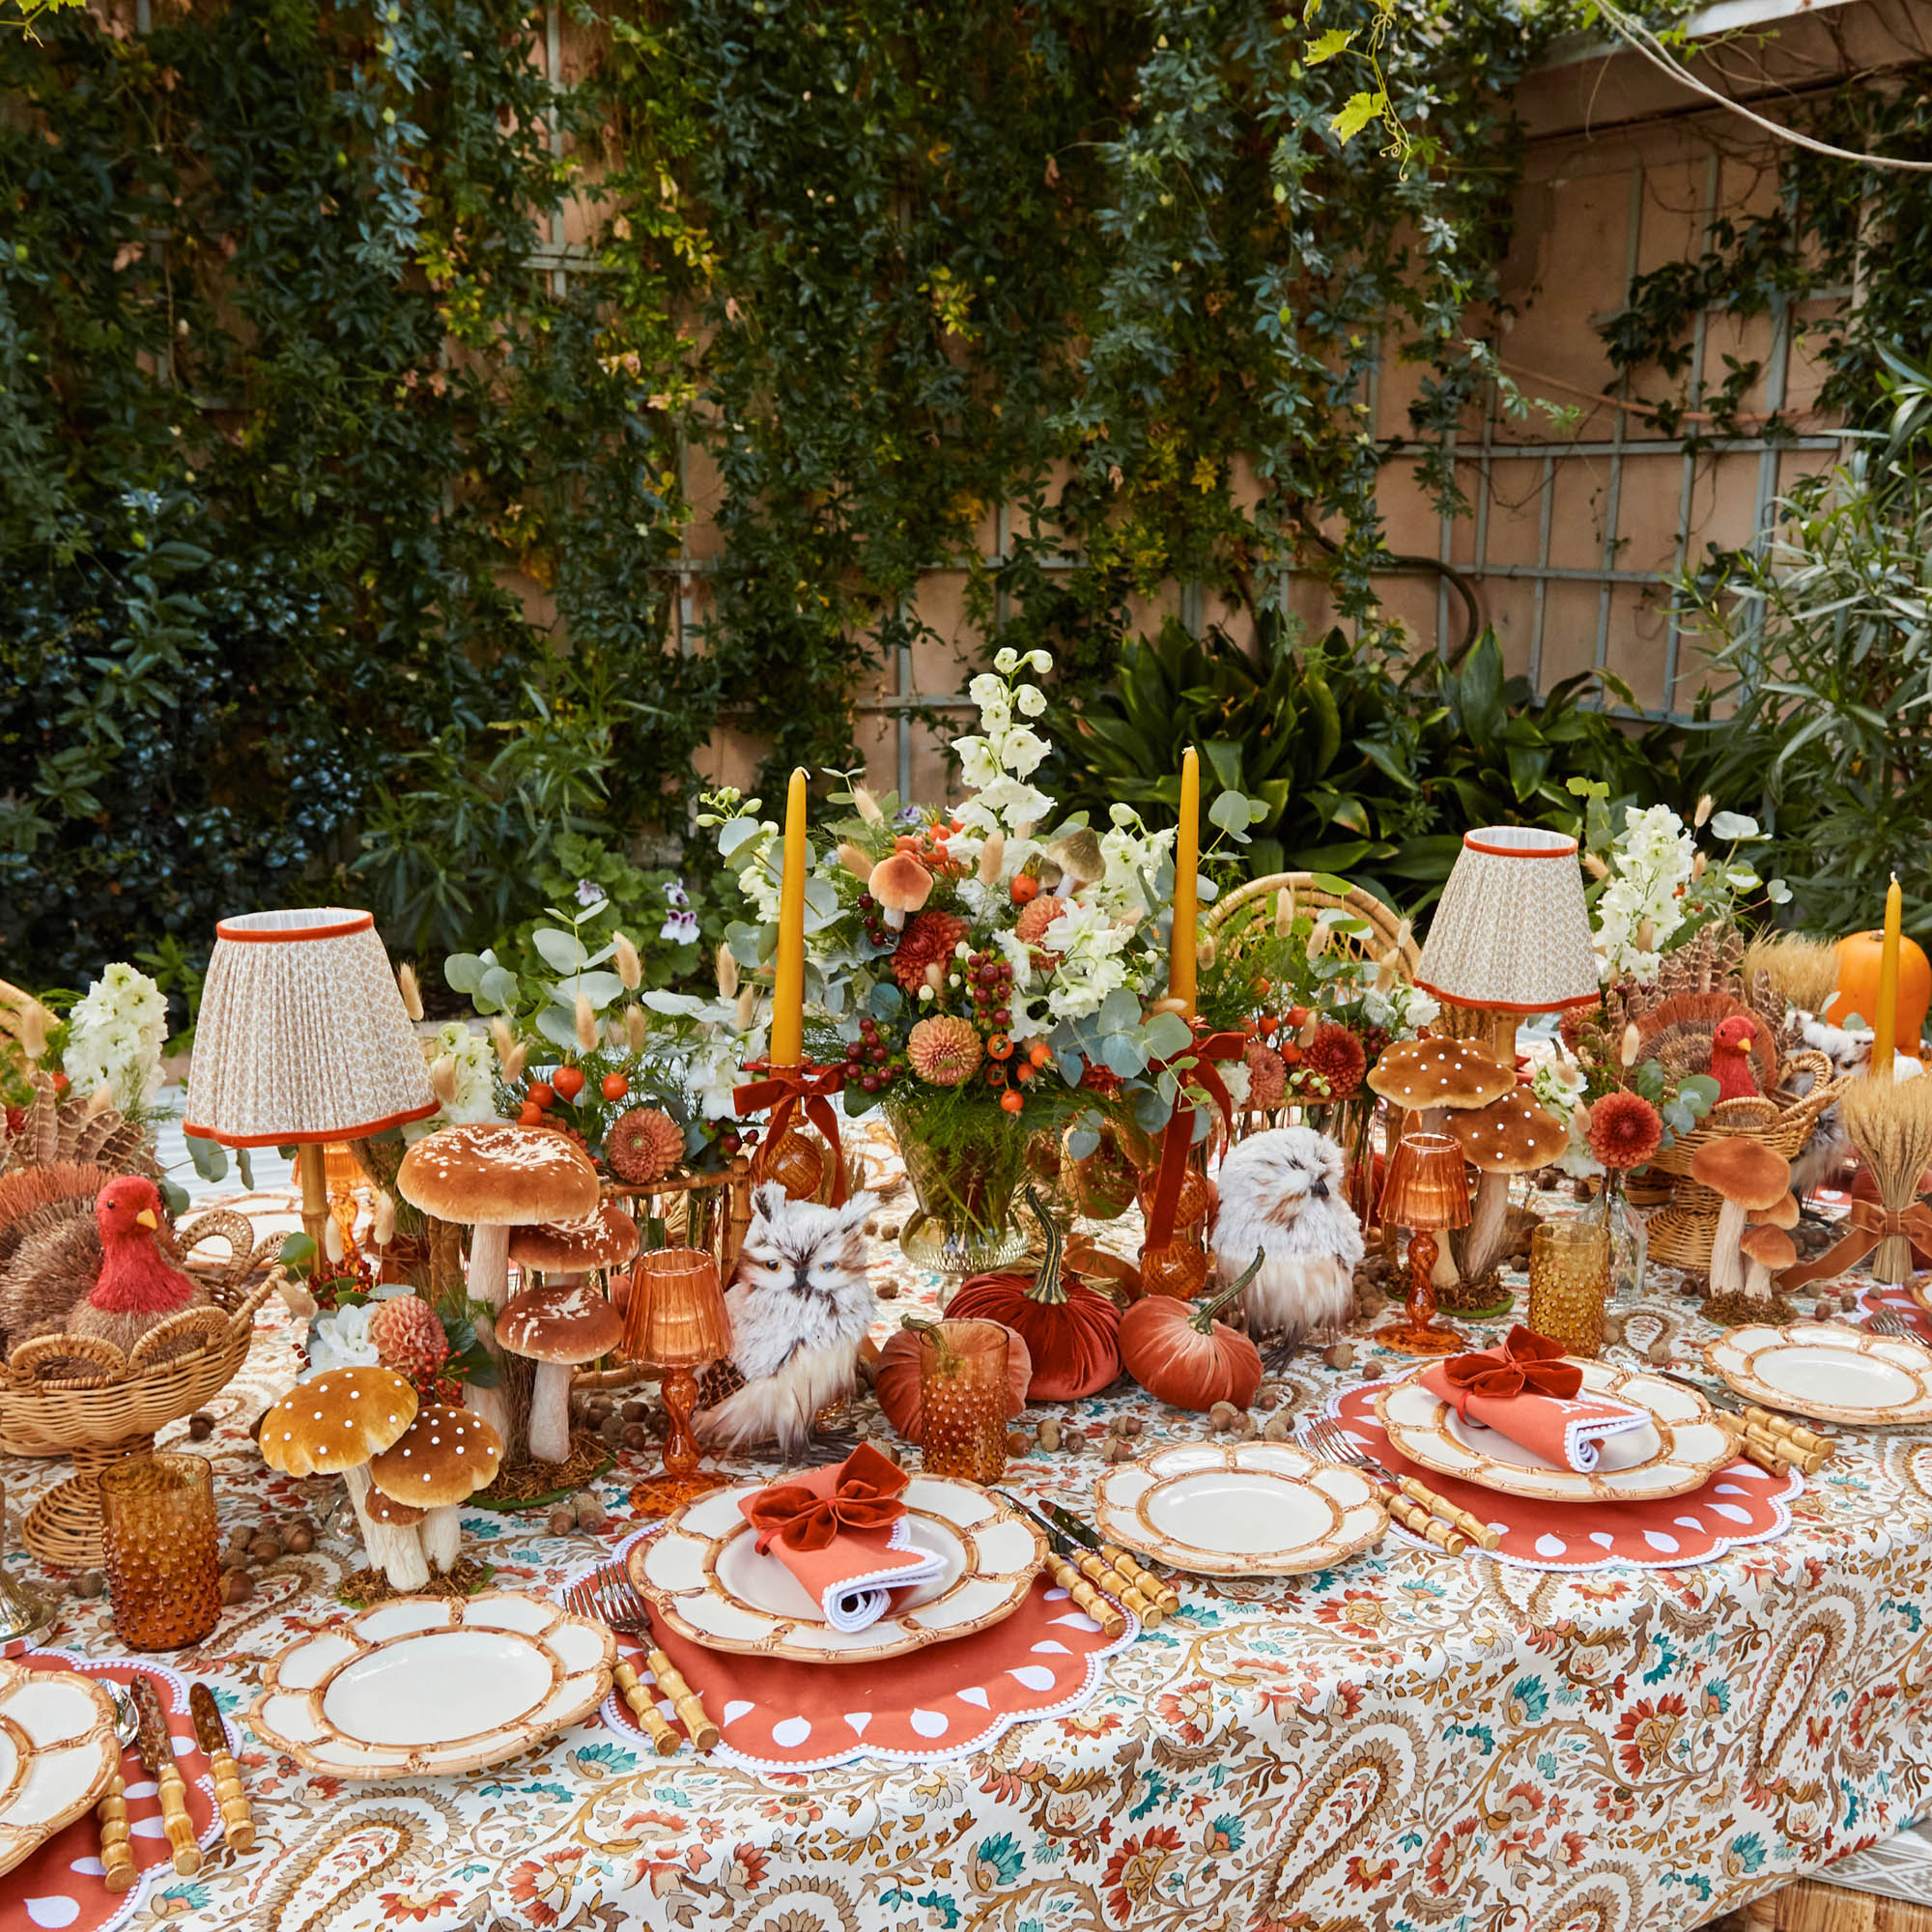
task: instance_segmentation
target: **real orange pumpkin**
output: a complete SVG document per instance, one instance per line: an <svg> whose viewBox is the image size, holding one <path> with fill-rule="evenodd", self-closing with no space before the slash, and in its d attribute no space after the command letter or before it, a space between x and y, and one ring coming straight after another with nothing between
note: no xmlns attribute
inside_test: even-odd
<svg viewBox="0 0 1932 1932"><path fill-rule="evenodd" d="M1837 987L1822 1015L1829 1024L1841 1026L1855 1013L1870 1028L1877 1016L1883 934L1874 930L1848 935L1837 942ZM1932 995L1932 963L1918 943L1902 935L1895 1007L1896 1023L1895 1041L1898 1050L1917 1058Z"/></svg>
<svg viewBox="0 0 1932 1932"><path fill-rule="evenodd" d="M948 1318L988 1320L1011 1327L1023 1335L1034 1363L1029 1394L1032 1400L1071 1400L1097 1392L1115 1379L1120 1372L1118 1334L1122 1317L1115 1299L1065 1266L1064 1237L1058 1222L1036 1189L1028 1186L1024 1196L1046 1233L1047 1250L1036 1277L1008 1271L968 1277L948 1305Z"/></svg>
<svg viewBox="0 0 1932 1932"><path fill-rule="evenodd" d="M1120 1339L1122 1365L1146 1390L1176 1407L1203 1412L1223 1400L1244 1408L1254 1400L1264 1376L1258 1349L1248 1337L1212 1318L1245 1292L1262 1263L1261 1256L1236 1282L1196 1308L1181 1300L1152 1294L1133 1304L1121 1319Z"/></svg>
<svg viewBox="0 0 1932 1932"><path fill-rule="evenodd" d="M879 1348L873 1374L875 1394L882 1411L900 1435L915 1443L923 1442L922 1390L920 1374L921 1329L927 1324L908 1318L906 1323ZM1008 1368L1010 1390L1009 1414L1016 1417L1025 1406L1033 1371L1032 1359L1024 1336L1008 1327Z"/></svg>

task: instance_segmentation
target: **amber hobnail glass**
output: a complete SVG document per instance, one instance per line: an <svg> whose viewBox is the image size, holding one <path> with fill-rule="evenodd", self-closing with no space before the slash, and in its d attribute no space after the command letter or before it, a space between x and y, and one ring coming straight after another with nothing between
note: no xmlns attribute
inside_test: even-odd
<svg viewBox="0 0 1932 1932"><path fill-rule="evenodd" d="M950 1320L930 1325L921 1333L922 1466L925 1474L962 1479L985 1485L996 1483L1005 1473L1009 1393L1008 1332L996 1322Z"/></svg>
<svg viewBox="0 0 1932 1932"><path fill-rule="evenodd" d="M1529 1268L1527 1321L1529 1328L1557 1342L1573 1356L1595 1357L1602 1348L1604 1312L1610 1288L1611 1264L1609 1231L1601 1223L1575 1220L1544 1223L1533 1232Z"/></svg>
<svg viewBox="0 0 1932 1932"><path fill-rule="evenodd" d="M211 1465L204 1457L182 1454L159 1454L116 1462L100 1471L98 1480L101 1509L104 1562L115 1630L122 1642L136 1650L172 1650L199 1641L213 1630L220 1613L221 1596L216 1526Z"/></svg>

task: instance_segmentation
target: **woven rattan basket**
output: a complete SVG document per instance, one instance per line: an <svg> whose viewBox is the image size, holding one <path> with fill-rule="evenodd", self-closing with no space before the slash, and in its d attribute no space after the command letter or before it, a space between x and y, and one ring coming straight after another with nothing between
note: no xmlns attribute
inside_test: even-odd
<svg viewBox="0 0 1932 1932"><path fill-rule="evenodd" d="M1723 1198L1690 1178L1690 1164L1698 1149L1723 1138L1751 1137L1787 1160L1794 1158L1809 1138L1820 1115L1832 1105L1841 1084L1830 1060L1823 1053L1806 1050L1793 1055L1782 1066L1780 1091L1776 1094L1719 1102L1696 1130L1676 1139L1653 1158L1652 1167L1676 1177L1670 1205L1650 1216L1647 1227L1649 1256L1666 1265L1692 1270L1707 1270ZM1794 1076L1810 1073L1813 1087L1800 1097L1787 1092Z"/></svg>
<svg viewBox="0 0 1932 1932"><path fill-rule="evenodd" d="M1373 966L1401 942L1401 978L1410 980L1420 953L1414 940L1401 936L1401 916L1377 896L1356 886L1341 896L1319 888L1310 872L1271 874L1241 885L1217 902L1207 919L1206 929L1222 943L1240 946L1242 930L1250 922L1271 919L1279 890L1292 889L1297 910L1337 910L1361 920L1371 929L1367 932L1336 931L1330 942L1333 952Z"/></svg>
<svg viewBox="0 0 1932 1932"><path fill-rule="evenodd" d="M36 1504L22 1527L22 1543L43 1561L80 1570L101 1562L100 1515L95 1476L110 1463L151 1450L156 1431L205 1406L232 1379L248 1351L256 1310L283 1282L279 1266L249 1287L249 1278L275 1244L251 1247L252 1233L243 1217L219 1210L183 1226L180 1244L187 1250L213 1236L229 1241L232 1259L220 1266L190 1261L187 1268L207 1285L212 1305L227 1318L205 1342L179 1354L100 1378L41 1379L18 1376L0 1363L0 1440L9 1454L70 1456L76 1471Z"/></svg>

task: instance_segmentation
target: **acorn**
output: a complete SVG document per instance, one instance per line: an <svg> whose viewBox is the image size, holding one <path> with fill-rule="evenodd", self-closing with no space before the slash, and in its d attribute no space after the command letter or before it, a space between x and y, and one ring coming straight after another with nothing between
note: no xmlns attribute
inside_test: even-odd
<svg viewBox="0 0 1932 1932"><path fill-rule="evenodd" d="M1134 1461L1135 1453L1131 1445L1122 1436L1116 1435L1108 1438L1103 1451L1103 1460L1110 1463L1122 1463Z"/></svg>
<svg viewBox="0 0 1932 1932"><path fill-rule="evenodd" d="M1009 1455L1015 1458L1024 1458L1031 1453L1033 1446L1032 1438L1023 1430L1013 1430L1009 1432L1006 1440Z"/></svg>
<svg viewBox="0 0 1932 1932"><path fill-rule="evenodd" d="M1084 1435L1076 1429L1068 1428L1063 1432L1061 1447L1063 1455L1076 1456L1085 1452L1089 1448Z"/></svg>
<svg viewBox="0 0 1932 1932"><path fill-rule="evenodd" d="M620 1412L622 1420L627 1424L641 1423L648 1413L648 1405L639 1400L630 1400L623 1404Z"/></svg>
<svg viewBox="0 0 1932 1932"><path fill-rule="evenodd" d="M613 1413L608 1413L597 1427L597 1433L608 1446L615 1447L621 1444L627 1425Z"/></svg>
<svg viewBox="0 0 1932 1932"><path fill-rule="evenodd" d="M592 1493L586 1492L579 1494L574 1500L576 1525L579 1529L591 1534L600 1534L607 1528L609 1520L601 1501Z"/></svg>
<svg viewBox="0 0 1932 1932"><path fill-rule="evenodd" d="M1122 1419L1122 1435L1130 1438L1137 1437L1143 1434L1145 1426L1144 1418L1135 1414L1129 1414Z"/></svg>
<svg viewBox="0 0 1932 1932"><path fill-rule="evenodd" d="M1040 1450L1051 1453L1059 1450L1062 1446L1063 1435L1062 1425L1057 1419L1049 1417L1039 1424L1036 1432L1036 1440Z"/></svg>
<svg viewBox="0 0 1932 1932"><path fill-rule="evenodd" d="M1347 1341L1338 1341L1325 1349L1323 1358L1329 1367L1339 1370L1352 1367L1356 1359L1353 1345Z"/></svg>
<svg viewBox="0 0 1932 1932"><path fill-rule="evenodd" d="M636 1453L641 1453L649 1448L653 1439L647 1426L641 1420L624 1424L622 1435L622 1446L625 1450Z"/></svg>
<svg viewBox="0 0 1932 1932"><path fill-rule="evenodd" d="M553 1537L563 1537L571 1535L577 1527L575 1512L566 1504L560 1504L551 1509L547 1521L548 1533Z"/></svg>
<svg viewBox="0 0 1932 1932"><path fill-rule="evenodd" d="M105 1577L99 1570L88 1570L80 1573L74 1579L72 1586L73 1594L82 1599L96 1599L102 1595L106 1588Z"/></svg>
<svg viewBox="0 0 1932 1932"><path fill-rule="evenodd" d="M1220 1401L1213 1404L1208 1412L1210 1426L1216 1433L1226 1433L1236 1429L1244 1412L1231 1402Z"/></svg>
<svg viewBox="0 0 1932 1932"><path fill-rule="evenodd" d="M205 1440L213 1435L215 1426L214 1418L206 1411L196 1411L187 1418L187 1433L190 1438L197 1441Z"/></svg>
<svg viewBox="0 0 1932 1932"><path fill-rule="evenodd" d="M1271 1441L1288 1441L1293 1439L1293 1432L1292 1421L1286 1413L1276 1413L1263 1427L1261 1433L1264 1439Z"/></svg>
<svg viewBox="0 0 1932 1932"><path fill-rule="evenodd" d="M237 1525L229 1532L226 1548L231 1551L244 1554L255 1534L254 1530L242 1525Z"/></svg>
<svg viewBox="0 0 1932 1932"><path fill-rule="evenodd" d="M891 1281L887 1281L878 1285L875 1291L877 1297L882 1300L897 1299L900 1292L896 1284Z"/></svg>
<svg viewBox="0 0 1932 1932"><path fill-rule="evenodd" d="M252 1539L246 1548L251 1561L267 1564L278 1560L283 1553L283 1547L279 1538L271 1531L263 1531Z"/></svg>
<svg viewBox="0 0 1932 1932"><path fill-rule="evenodd" d="M1660 1339L1651 1344L1646 1351L1646 1357L1653 1365L1662 1366L1669 1364L1673 1358L1673 1352L1669 1344L1665 1340Z"/></svg>
<svg viewBox="0 0 1932 1932"><path fill-rule="evenodd" d="M234 1570L227 1573L224 1582L223 1593L224 1604L231 1606L244 1603L253 1595L255 1585L252 1578L245 1570Z"/></svg>
<svg viewBox="0 0 1932 1932"><path fill-rule="evenodd" d="M304 1554L313 1549L316 1539L313 1527L299 1521L289 1526L282 1538L286 1552L293 1554Z"/></svg>

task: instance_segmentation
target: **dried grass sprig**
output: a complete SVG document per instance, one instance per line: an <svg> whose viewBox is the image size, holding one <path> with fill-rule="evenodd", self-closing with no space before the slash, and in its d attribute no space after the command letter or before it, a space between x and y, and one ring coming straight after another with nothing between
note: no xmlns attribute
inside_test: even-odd
<svg viewBox="0 0 1932 1932"><path fill-rule="evenodd" d="M1779 934L1754 938L1747 948L1742 964L1743 982L1747 987L1755 984L1758 972L1764 973L1774 990L1790 1005L1820 1015L1836 990L1838 966L1835 947L1831 942L1800 934Z"/></svg>
<svg viewBox="0 0 1932 1932"><path fill-rule="evenodd" d="M1902 1212L1918 1200L1920 1179L1932 1162L1932 1076L1897 1081L1866 1075L1843 1087L1837 1102L1844 1128L1869 1168L1882 1205L1892 1213ZM1912 1270L1911 1239L1902 1234L1883 1236L1871 1262L1876 1279L1892 1285L1905 1281Z"/></svg>

